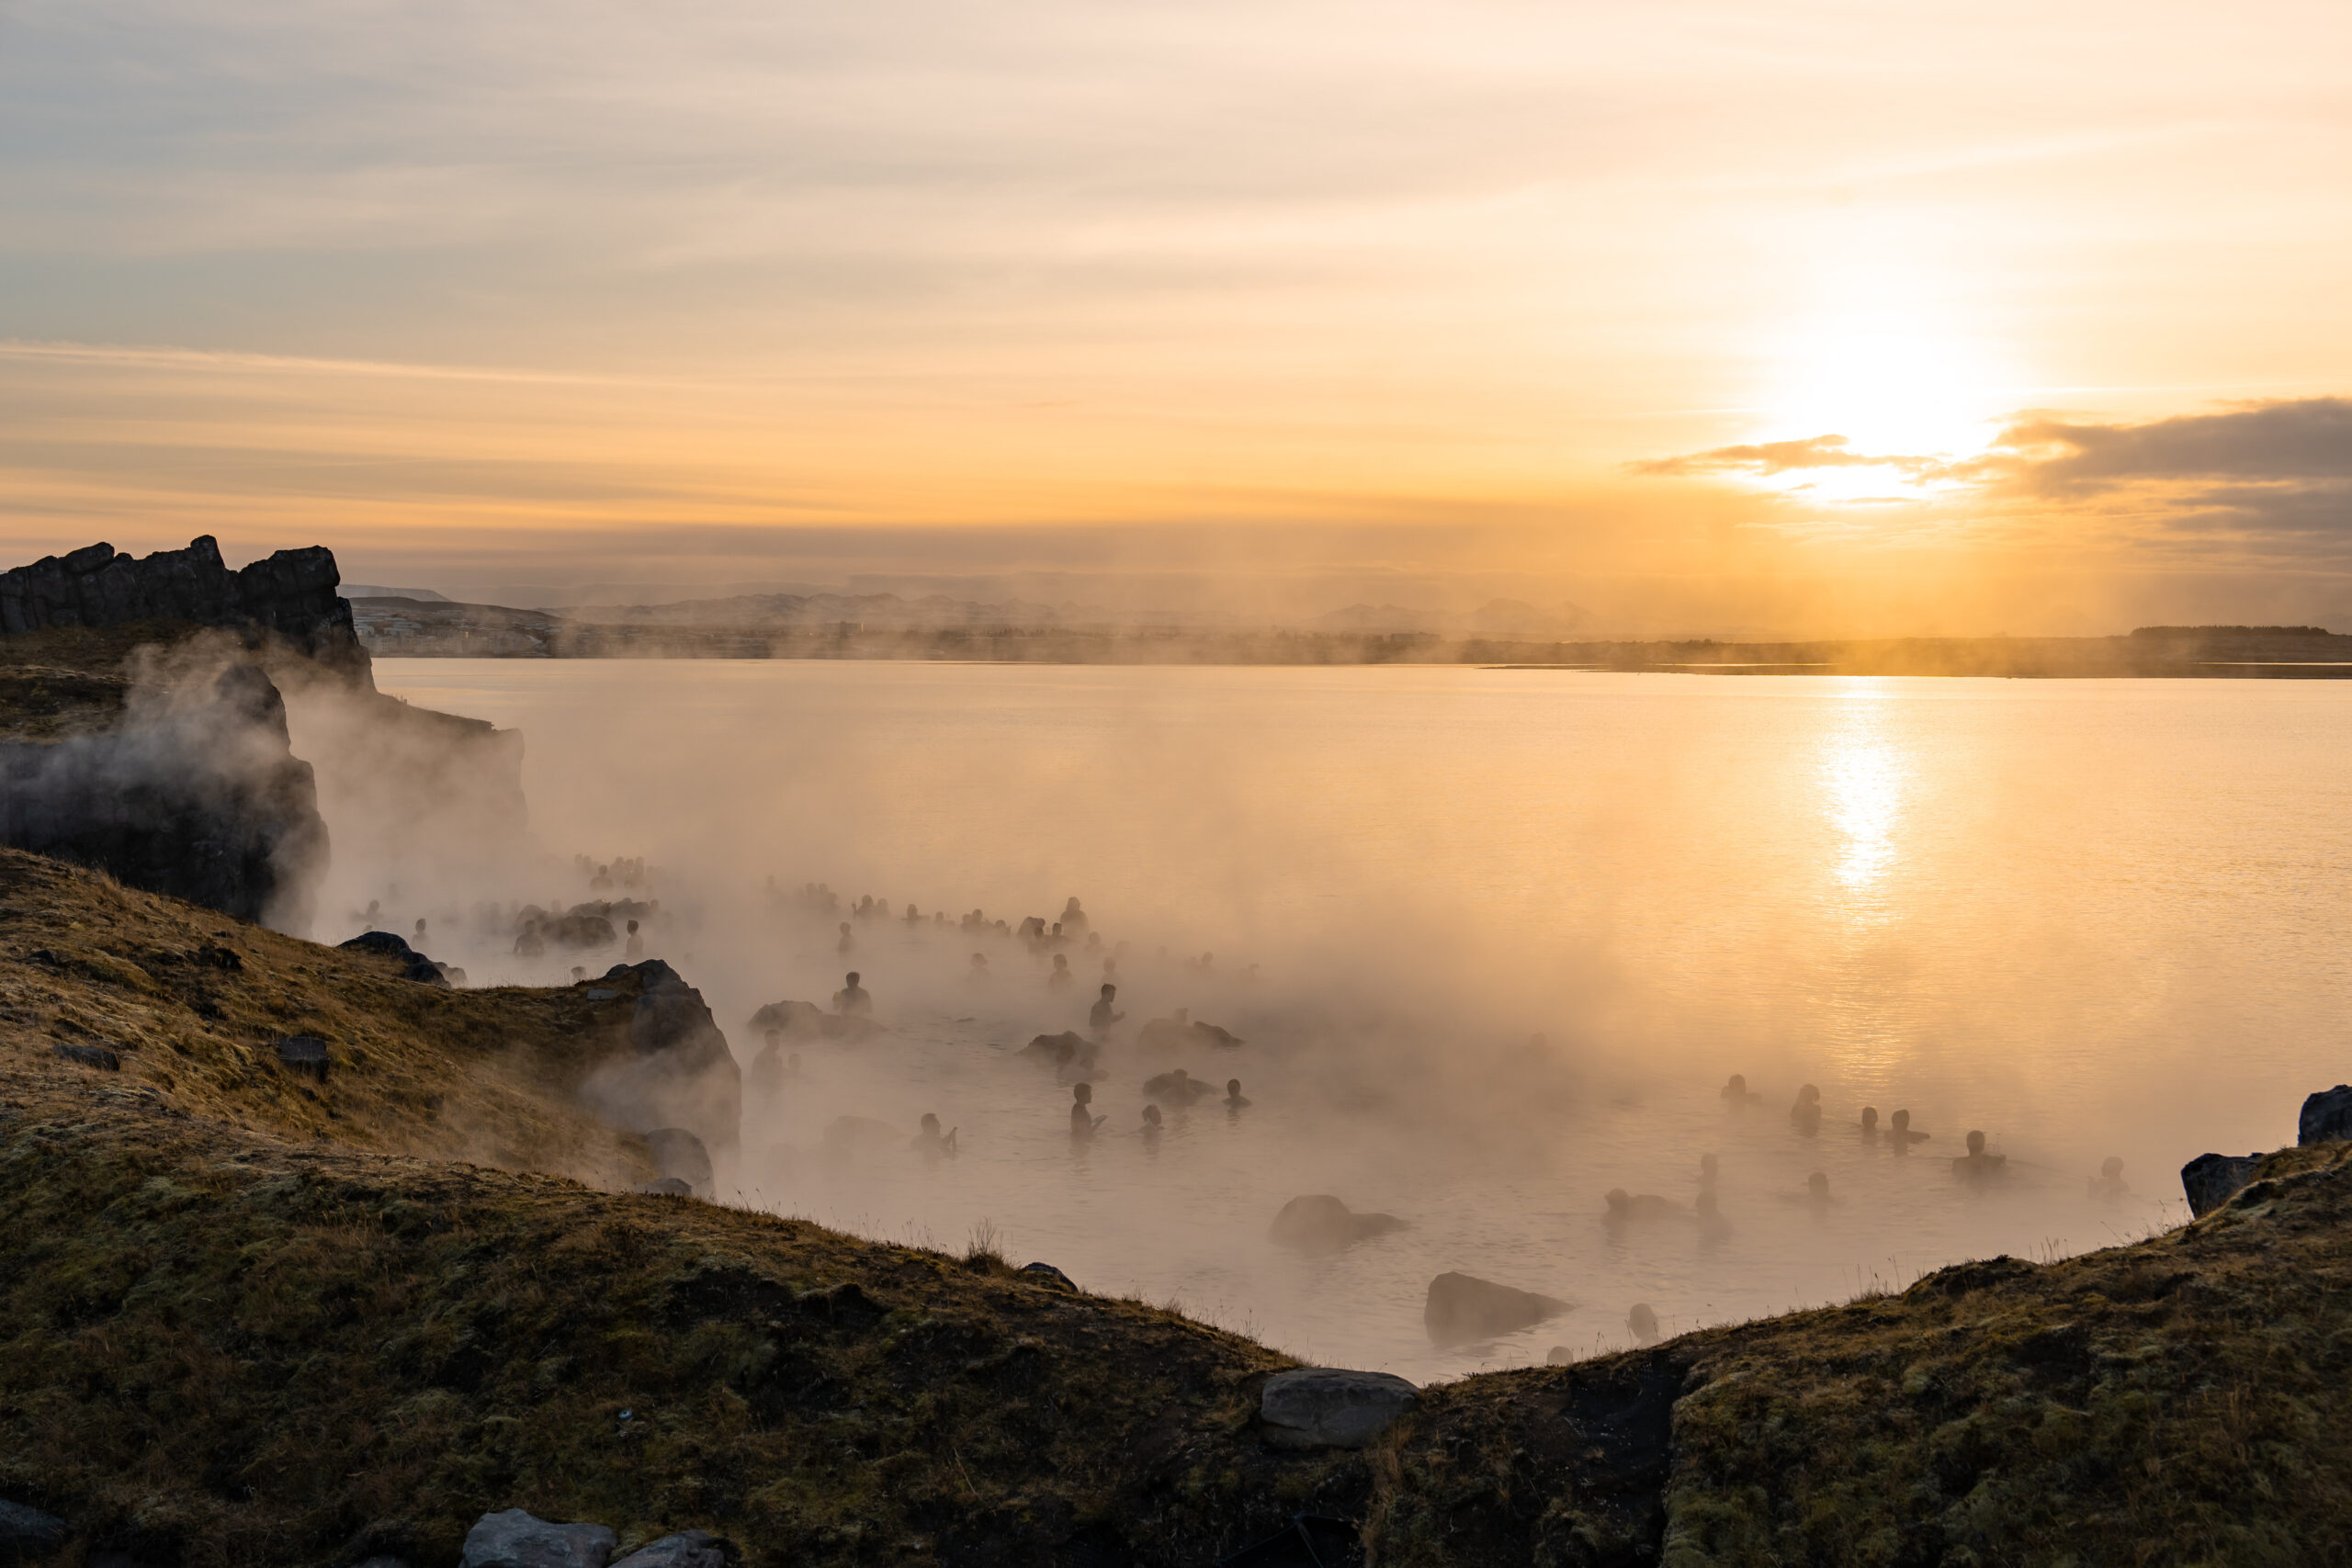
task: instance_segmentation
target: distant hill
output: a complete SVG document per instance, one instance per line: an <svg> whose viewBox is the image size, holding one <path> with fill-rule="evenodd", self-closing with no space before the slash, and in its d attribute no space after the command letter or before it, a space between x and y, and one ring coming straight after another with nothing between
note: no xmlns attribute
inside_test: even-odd
<svg viewBox="0 0 2352 1568"><path fill-rule="evenodd" d="M338 590L341 596L346 599L377 598L398 598L424 603L451 603L447 596L434 591L424 589L345 583Z"/></svg>

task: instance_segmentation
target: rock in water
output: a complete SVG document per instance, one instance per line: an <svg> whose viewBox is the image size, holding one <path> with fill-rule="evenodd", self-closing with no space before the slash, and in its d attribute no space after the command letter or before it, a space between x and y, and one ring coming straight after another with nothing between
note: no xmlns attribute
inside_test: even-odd
<svg viewBox="0 0 2352 1568"><path fill-rule="evenodd" d="M2321 1142L2352 1140L2352 1085L2340 1085L2333 1089L2314 1093L2306 1099L2299 1117L2299 1145L2307 1145Z"/></svg>
<svg viewBox="0 0 2352 1568"><path fill-rule="evenodd" d="M1320 1448L1362 1449L1376 1439L1396 1418L1416 1406L1418 1391L1411 1382L1391 1374L1331 1369L1304 1369L1278 1373L1264 1383L1260 1407L1269 1446L1291 1450Z"/></svg>
<svg viewBox="0 0 2352 1568"><path fill-rule="evenodd" d="M459 1568L605 1568L616 1539L612 1529L594 1524L555 1524L538 1519L519 1508L484 1515L467 1535Z"/></svg>
<svg viewBox="0 0 2352 1568"><path fill-rule="evenodd" d="M725 1568L725 1543L702 1530L689 1530L663 1537L613 1564L611 1568Z"/></svg>
<svg viewBox="0 0 2352 1568"><path fill-rule="evenodd" d="M1448 1272L1436 1277L1428 1288L1423 1322L1431 1339L1442 1346L1498 1337L1533 1325L1571 1310L1567 1302L1495 1283L1457 1272Z"/></svg>
<svg viewBox="0 0 2352 1568"><path fill-rule="evenodd" d="M60 1552L67 1540L68 1529L62 1518L0 1498L0 1563L9 1564L40 1562Z"/></svg>
<svg viewBox="0 0 2352 1568"><path fill-rule="evenodd" d="M1310 1251L1335 1251L1361 1240L1403 1227L1404 1222L1387 1213L1353 1213L1337 1196L1320 1194L1294 1198L1282 1208L1270 1227L1269 1238L1276 1243Z"/></svg>
<svg viewBox="0 0 2352 1568"><path fill-rule="evenodd" d="M682 1128L669 1127L655 1129L644 1134L658 1169L664 1179L673 1179L686 1183L690 1190L706 1196L711 1192L715 1177L712 1163L703 1141L691 1132Z"/></svg>
<svg viewBox="0 0 2352 1568"><path fill-rule="evenodd" d="M2199 1156L2182 1167L2181 1177L2186 1196L2195 1217L2200 1218L2219 1208L2247 1185L2264 1156L2258 1152L2242 1157L2209 1153Z"/></svg>

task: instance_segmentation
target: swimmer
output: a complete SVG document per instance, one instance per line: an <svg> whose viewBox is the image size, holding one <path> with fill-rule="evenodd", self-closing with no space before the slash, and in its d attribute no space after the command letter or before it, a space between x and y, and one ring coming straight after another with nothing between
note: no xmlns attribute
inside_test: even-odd
<svg viewBox="0 0 2352 1568"><path fill-rule="evenodd" d="M1073 1085L1073 1100L1069 1113L1070 1133L1073 1139L1091 1139L1105 1118L1094 1115L1090 1111L1092 1092L1091 1083L1080 1082Z"/></svg>
<svg viewBox="0 0 2352 1568"><path fill-rule="evenodd" d="M874 1008L871 996L860 984L861 976L858 972L849 972L845 977L845 987L835 994L832 999L834 1011L843 1017L859 1016L870 1016Z"/></svg>
<svg viewBox="0 0 2352 1568"><path fill-rule="evenodd" d="M633 919L627 921L628 938L625 950L625 958L630 961L639 960L644 956L645 945L639 920Z"/></svg>
<svg viewBox="0 0 2352 1568"><path fill-rule="evenodd" d="M1068 899L1059 923L1062 931L1074 938L1085 934L1091 923L1077 897L1073 896Z"/></svg>
<svg viewBox="0 0 2352 1568"><path fill-rule="evenodd" d="M1074 978L1066 954L1057 953L1054 954L1052 969L1047 978L1048 987L1055 989L1066 988L1073 983Z"/></svg>
<svg viewBox="0 0 2352 1568"><path fill-rule="evenodd" d="M1180 1066L1167 1073L1157 1075L1146 1081L1144 1090L1147 1099L1165 1102L1182 1109L1194 1100L1213 1091L1208 1083L1190 1078L1186 1069Z"/></svg>
<svg viewBox="0 0 2352 1568"><path fill-rule="evenodd" d="M1702 1154L1700 1164L1699 1184L1702 1193L1713 1193L1717 1190L1720 1170L1718 1156L1713 1153Z"/></svg>
<svg viewBox="0 0 2352 1568"><path fill-rule="evenodd" d="M1817 1213L1825 1211L1838 1201L1830 1194L1828 1179L1824 1172L1815 1171L1807 1178L1807 1190L1804 1202Z"/></svg>
<svg viewBox="0 0 2352 1568"><path fill-rule="evenodd" d="M1147 1148L1156 1148L1159 1140L1163 1125L1162 1118L1159 1107L1155 1104L1148 1104L1143 1108L1141 1134Z"/></svg>
<svg viewBox="0 0 2352 1568"><path fill-rule="evenodd" d="M967 979L970 983L978 984L987 982L989 977L989 968L986 955L978 952L971 953L967 972Z"/></svg>
<svg viewBox="0 0 2352 1568"><path fill-rule="evenodd" d="M922 918L917 906L910 901L906 907L903 922L910 926L921 923Z"/></svg>
<svg viewBox="0 0 2352 1568"><path fill-rule="evenodd" d="M1749 1090L1744 1075L1733 1074L1719 1093L1719 1097L1736 1110L1743 1110L1762 1100L1762 1094Z"/></svg>
<svg viewBox="0 0 2352 1568"><path fill-rule="evenodd" d="M1640 1344L1645 1346L1655 1344L1659 1337L1659 1325L1656 1312L1647 1303L1634 1304L1628 1312L1626 1325Z"/></svg>
<svg viewBox="0 0 2352 1568"><path fill-rule="evenodd" d="M1911 1113L1906 1110L1897 1110L1892 1115L1887 1135L1897 1154L1908 1153L1910 1145L1928 1140L1929 1135L1922 1132L1914 1132L1910 1126Z"/></svg>
<svg viewBox="0 0 2352 1568"><path fill-rule="evenodd" d="M837 954L847 955L855 950L855 942L851 922L843 921L839 924L839 938L837 943Z"/></svg>
<svg viewBox="0 0 2352 1568"><path fill-rule="evenodd" d="M1865 1106L1860 1114L1860 1129L1862 1140L1866 1143L1876 1143L1879 1139L1879 1112L1875 1107Z"/></svg>
<svg viewBox="0 0 2352 1568"><path fill-rule="evenodd" d="M779 1094L786 1073L780 1055L783 1034L780 1029L768 1029L764 1035L764 1046L755 1056L746 1071L745 1079L746 1099L751 1108L763 1111L772 1108Z"/></svg>
<svg viewBox="0 0 2352 1568"><path fill-rule="evenodd" d="M1702 1247L1712 1247L1728 1237L1733 1227L1720 1214L1717 1193L1712 1188L1698 1193L1694 1207Z"/></svg>
<svg viewBox="0 0 2352 1568"><path fill-rule="evenodd" d="M1227 1081L1225 1104L1229 1111L1238 1111L1251 1105L1251 1101L1242 1095L1240 1080L1232 1078Z"/></svg>
<svg viewBox="0 0 2352 1568"><path fill-rule="evenodd" d="M1792 1123L1802 1136L1811 1137L1817 1134L1822 1113L1820 1104L1820 1092L1815 1085L1803 1085L1789 1113Z"/></svg>
<svg viewBox="0 0 2352 1568"><path fill-rule="evenodd" d="M943 1134L939 1117L934 1113L925 1112L921 1120L921 1129L909 1146L913 1150L933 1158L943 1156L953 1156L957 1153L957 1129L949 1129Z"/></svg>
<svg viewBox="0 0 2352 1568"><path fill-rule="evenodd" d="M1986 1152L1986 1135L1980 1131L1971 1131L1966 1135L1967 1154L1951 1159L1951 1168L1955 1178L1976 1182L1989 1180L2002 1174L2007 1156Z"/></svg>
<svg viewBox="0 0 2352 1568"><path fill-rule="evenodd" d="M1125 1013L1114 1010L1115 986L1106 982L1101 986L1099 998L1090 1010L1090 1026L1098 1036L1105 1036L1114 1025L1125 1019Z"/></svg>
<svg viewBox="0 0 2352 1568"><path fill-rule="evenodd" d="M2088 1182L2088 1194L2091 1198L2111 1203L2119 1202L2130 1190L2122 1177L2123 1162L2120 1156L2109 1156L2103 1161L2099 1175Z"/></svg>

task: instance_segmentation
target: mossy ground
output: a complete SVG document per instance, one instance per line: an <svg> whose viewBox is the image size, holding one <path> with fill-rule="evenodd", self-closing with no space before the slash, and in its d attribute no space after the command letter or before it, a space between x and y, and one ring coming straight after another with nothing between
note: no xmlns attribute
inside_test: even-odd
<svg viewBox="0 0 2352 1568"><path fill-rule="evenodd" d="M2046 1268L1998 1259L1945 1271L1898 1295L1694 1335L1635 1355L1479 1377L1425 1391L1421 1407L1366 1454L1276 1455L1254 1433L1256 1391L1280 1354L1141 1304L1054 1292L980 1259L870 1244L780 1218L619 1190L650 1172L641 1145L579 1111L571 1089L618 1040L634 992L591 1001L591 987L444 992L394 977L391 962L294 941L38 858L0 852L0 1495L62 1513L76 1529L68 1565L107 1550L155 1568L355 1562L379 1551L445 1568L474 1517L504 1506L612 1524L629 1541L691 1526L729 1536L749 1562L1205 1563L1306 1510L1361 1519L1370 1561L1385 1564L2322 1563L2343 1561L2352 1488L2352 1147L2283 1151L2232 1205L2183 1230ZM272 1041L297 1032L330 1041L325 1085L277 1066ZM115 1049L119 1074L57 1057L58 1042Z"/></svg>

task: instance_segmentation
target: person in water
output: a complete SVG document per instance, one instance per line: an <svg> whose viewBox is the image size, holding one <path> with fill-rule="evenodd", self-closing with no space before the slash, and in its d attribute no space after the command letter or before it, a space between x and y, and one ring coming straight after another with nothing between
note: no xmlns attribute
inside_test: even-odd
<svg viewBox="0 0 2352 1568"><path fill-rule="evenodd" d="M967 981L976 984L986 983L989 977L989 967L985 954L976 952L971 954L967 973Z"/></svg>
<svg viewBox="0 0 2352 1568"><path fill-rule="evenodd" d="M844 988L835 993L832 999L834 1011L843 1017L870 1016L874 1008L871 996L860 984L861 976L857 971L846 974Z"/></svg>
<svg viewBox="0 0 2352 1568"><path fill-rule="evenodd" d="M1966 1134L1966 1155L1952 1159L1951 1168L1955 1177L1969 1181L1989 1180L2000 1175L2006 1164L2006 1156L1987 1152L1985 1134L1973 1130Z"/></svg>
<svg viewBox="0 0 2352 1568"><path fill-rule="evenodd" d="M957 1129L949 1129L943 1134L939 1117L934 1113L925 1112L921 1120L921 1129L910 1145L913 1150L933 1158L943 1156L954 1156L957 1152Z"/></svg>
<svg viewBox="0 0 2352 1568"><path fill-rule="evenodd" d="M1240 1080L1232 1078L1227 1081L1225 1104L1229 1111L1238 1111L1250 1106L1252 1102L1242 1095Z"/></svg>
<svg viewBox="0 0 2352 1568"><path fill-rule="evenodd" d="M1053 955L1052 969L1047 978L1048 987L1055 989L1065 989L1073 983L1074 978L1066 954L1057 953Z"/></svg>
<svg viewBox="0 0 2352 1568"><path fill-rule="evenodd" d="M1125 1018L1125 1014L1114 1010L1116 986L1106 982L1101 986L1099 998L1091 1009L1089 1021L1091 1029L1100 1038L1106 1037L1111 1028Z"/></svg>
<svg viewBox="0 0 2352 1568"><path fill-rule="evenodd" d="M2120 1156L2109 1156L2103 1161L2099 1175L2088 1182L2088 1194L2092 1199L2112 1203L2120 1201L2130 1190L2122 1177L2124 1163Z"/></svg>
<svg viewBox="0 0 2352 1568"><path fill-rule="evenodd" d="M1800 1089L1789 1114L1792 1122L1801 1136L1811 1137L1817 1134L1821 1119L1820 1092L1813 1084L1804 1084Z"/></svg>
<svg viewBox="0 0 2352 1568"><path fill-rule="evenodd" d="M1180 1109L1189 1106L1194 1100L1212 1092L1211 1084L1190 1078L1187 1069L1179 1066L1167 1073L1156 1075L1145 1082L1144 1090L1148 1099L1170 1104Z"/></svg>
<svg viewBox="0 0 2352 1568"><path fill-rule="evenodd" d="M1090 921L1077 897L1072 896L1068 899L1059 923L1064 933L1073 938L1083 936L1088 932Z"/></svg>
<svg viewBox="0 0 2352 1568"><path fill-rule="evenodd" d="M1634 1304L1627 1314L1626 1325L1640 1345L1646 1346L1655 1344L1659 1337L1659 1325L1656 1311L1646 1303Z"/></svg>
<svg viewBox="0 0 2352 1568"><path fill-rule="evenodd" d="M1862 1140L1866 1143L1876 1143L1880 1138L1879 1113L1875 1107L1867 1106L1862 1109L1860 1115L1860 1131Z"/></svg>
<svg viewBox="0 0 2352 1568"><path fill-rule="evenodd" d="M1716 1190L1719 1183L1720 1168L1718 1156L1713 1153L1703 1153L1701 1157L1700 1164L1699 1185L1702 1193L1712 1193Z"/></svg>
<svg viewBox="0 0 2352 1568"><path fill-rule="evenodd" d="M1159 1107L1155 1104L1148 1104L1143 1108L1141 1134L1147 1149L1158 1147L1163 1127L1163 1120Z"/></svg>
<svg viewBox="0 0 2352 1568"><path fill-rule="evenodd" d="M1762 1097L1760 1093L1750 1091L1743 1074L1733 1074L1719 1093L1719 1097L1736 1110L1743 1110L1755 1103L1760 1102Z"/></svg>
<svg viewBox="0 0 2352 1568"><path fill-rule="evenodd" d="M625 949L625 958L630 961L641 960L644 955L645 946L639 920L632 919L627 921L628 939Z"/></svg>
<svg viewBox="0 0 2352 1568"><path fill-rule="evenodd" d="M1670 1200L1656 1194L1628 1194L1623 1189L1612 1189L1605 1196L1605 1223L1614 1225L1634 1222L1649 1222L1674 1217L1683 1212Z"/></svg>
<svg viewBox="0 0 2352 1568"><path fill-rule="evenodd" d="M1910 1126L1911 1113L1906 1110L1897 1110L1892 1115L1887 1135L1897 1154L1908 1153L1910 1145L1928 1140L1929 1134L1913 1131Z"/></svg>
<svg viewBox="0 0 2352 1568"><path fill-rule="evenodd" d="M786 1072L782 1057L783 1032L778 1029L768 1029L764 1034L764 1045L750 1064L745 1076L745 1099L749 1107L761 1112L771 1111L779 1098Z"/></svg>
<svg viewBox="0 0 2352 1568"><path fill-rule="evenodd" d="M1091 1139L1104 1119L1091 1112L1092 1092L1091 1083L1080 1082L1073 1085L1073 1100L1069 1114L1070 1130L1073 1139Z"/></svg>
<svg viewBox="0 0 2352 1568"><path fill-rule="evenodd" d="M1717 1191L1710 1188L1701 1191L1695 1200L1694 1208L1702 1247L1713 1247L1730 1236L1732 1226L1721 1216Z"/></svg>
<svg viewBox="0 0 2352 1568"><path fill-rule="evenodd" d="M855 942L851 922L843 921L839 923L839 938L837 943L837 955L848 955L855 950Z"/></svg>
<svg viewBox="0 0 2352 1568"><path fill-rule="evenodd" d="M1828 1179L1825 1172L1815 1171L1807 1178L1807 1190L1804 1200L1805 1205L1817 1213L1825 1211L1836 1202L1830 1193Z"/></svg>

